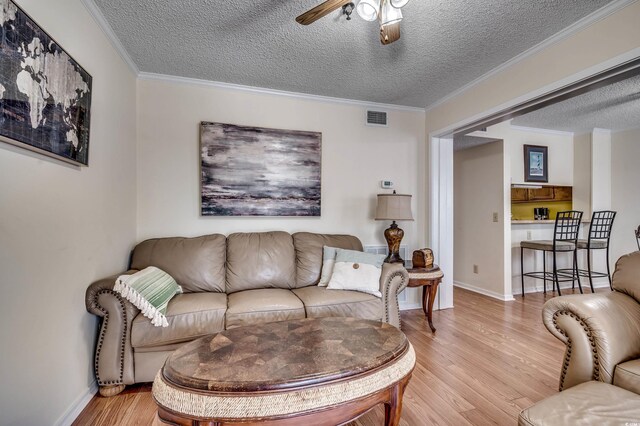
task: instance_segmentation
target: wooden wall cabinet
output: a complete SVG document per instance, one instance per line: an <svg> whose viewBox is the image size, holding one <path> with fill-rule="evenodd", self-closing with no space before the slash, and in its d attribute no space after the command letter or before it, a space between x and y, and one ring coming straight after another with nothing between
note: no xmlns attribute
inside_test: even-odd
<svg viewBox="0 0 640 426"><path fill-rule="evenodd" d="M554 201L554 187L543 187L538 189L528 189L528 201Z"/></svg>
<svg viewBox="0 0 640 426"><path fill-rule="evenodd" d="M544 201L572 201L572 187L566 186L544 186L541 188L521 188L511 187L511 199L512 203L520 203Z"/></svg>

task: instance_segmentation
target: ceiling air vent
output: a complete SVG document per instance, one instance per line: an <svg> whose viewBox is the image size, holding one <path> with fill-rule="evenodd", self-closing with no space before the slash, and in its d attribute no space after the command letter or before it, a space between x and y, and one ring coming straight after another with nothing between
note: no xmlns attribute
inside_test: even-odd
<svg viewBox="0 0 640 426"><path fill-rule="evenodd" d="M367 119L366 123L367 125L387 127L388 124L387 119L387 112L379 111L367 110Z"/></svg>

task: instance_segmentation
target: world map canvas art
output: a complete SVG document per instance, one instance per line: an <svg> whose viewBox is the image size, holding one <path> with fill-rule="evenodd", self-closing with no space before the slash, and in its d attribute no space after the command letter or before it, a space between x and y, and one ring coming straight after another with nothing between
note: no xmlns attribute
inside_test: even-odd
<svg viewBox="0 0 640 426"><path fill-rule="evenodd" d="M88 166L90 112L92 77L20 8L12 0L0 0L0 139L4 141L62 159L69 162Z"/></svg>
<svg viewBox="0 0 640 426"><path fill-rule="evenodd" d="M204 122L200 126L201 148L201 213L205 216L321 216L321 133L240 126L227 124Z"/></svg>

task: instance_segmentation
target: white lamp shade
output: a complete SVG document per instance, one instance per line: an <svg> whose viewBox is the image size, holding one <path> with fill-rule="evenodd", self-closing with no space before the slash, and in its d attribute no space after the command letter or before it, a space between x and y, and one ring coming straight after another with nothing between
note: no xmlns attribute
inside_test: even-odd
<svg viewBox="0 0 640 426"><path fill-rule="evenodd" d="M390 0L383 0L381 11L381 18L380 22L381 26L390 25L398 22L402 20L403 16L400 8L396 8L392 5Z"/></svg>
<svg viewBox="0 0 640 426"><path fill-rule="evenodd" d="M380 9L380 5L379 0L361 0L356 7L357 12L361 18L367 21L375 21L378 17L378 12Z"/></svg>
<svg viewBox="0 0 640 426"><path fill-rule="evenodd" d="M377 194L377 203L375 220L405 220L414 221L411 209L411 195L397 194Z"/></svg>
<svg viewBox="0 0 640 426"><path fill-rule="evenodd" d="M401 8L406 5L409 1L410 0L391 0L391 5L396 8Z"/></svg>

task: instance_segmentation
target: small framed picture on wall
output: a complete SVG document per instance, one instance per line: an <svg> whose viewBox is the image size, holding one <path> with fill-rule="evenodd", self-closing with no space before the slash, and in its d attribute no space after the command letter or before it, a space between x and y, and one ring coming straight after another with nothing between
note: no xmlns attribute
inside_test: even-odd
<svg viewBox="0 0 640 426"><path fill-rule="evenodd" d="M548 182L548 147L544 146L530 145L524 145L524 166L525 182Z"/></svg>

